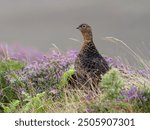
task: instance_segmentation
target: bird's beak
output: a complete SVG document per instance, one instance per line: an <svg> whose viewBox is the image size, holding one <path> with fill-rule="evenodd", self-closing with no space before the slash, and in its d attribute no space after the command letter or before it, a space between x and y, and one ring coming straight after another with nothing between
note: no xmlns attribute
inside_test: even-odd
<svg viewBox="0 0 150 130"><path fill-rule="evenodd" d="M79 26L75 29L80 29L80 26Z"/></svg>

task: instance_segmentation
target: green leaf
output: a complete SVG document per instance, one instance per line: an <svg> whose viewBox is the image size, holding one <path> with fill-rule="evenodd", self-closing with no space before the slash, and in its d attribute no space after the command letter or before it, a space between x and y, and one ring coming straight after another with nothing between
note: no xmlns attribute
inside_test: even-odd
<svg viewBox="0 0 150 130"><path fill-rule="evenodd" d="M66 85L68 84L68 82L73 74L75 73L75 70L73 66L71 66L68 71L65 72L62 76L61 80L59 84L59 88L61 88Z"/></svg>

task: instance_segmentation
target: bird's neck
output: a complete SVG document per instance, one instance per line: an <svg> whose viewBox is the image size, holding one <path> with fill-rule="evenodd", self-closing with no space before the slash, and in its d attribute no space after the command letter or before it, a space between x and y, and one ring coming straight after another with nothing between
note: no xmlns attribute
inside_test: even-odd
<svg viewBox="0 0 150 130"><path fill-rule="evenodd" d="M88 53L88 55L91 54L93 55L94 53L98 53L97 49L96 48L94 42L93 44L93 40L92 42L90 41L91 42L88 42L84 43L86 42L83 43L81 48L80 53L83 54L87 55Z"/></svg>
<svg viewBox="0 0 150 130"><path fill-rule="evenodd" d="M94 42L93 44L93 39L92 32L90 31L88 32L82 32L84 42L83 40L83 42L80 52L82 54L87 55L91 54L92 55L99 52L97 50L96 48Z"/></svg>
<svg viewBox="0 0 150 130"><path fill-rule="evenodd" d="M83 38L85 44L92 43L93 41L93 37L92 32L82 32Z"/></svg>

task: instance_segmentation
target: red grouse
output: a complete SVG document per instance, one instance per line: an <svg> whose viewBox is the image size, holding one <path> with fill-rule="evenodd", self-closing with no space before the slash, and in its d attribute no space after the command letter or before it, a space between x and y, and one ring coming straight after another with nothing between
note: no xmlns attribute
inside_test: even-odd
<svg viewBox="0 0 150 130"><path fill-rule="evenodd" d="M83 43L80 51L76 58L74 66L75 66L75 74L71 77L73 78L73 82L77 88L78 87L85 86L85 87L90 86L97 86L101 78L101 75L105 74L109 69L108 63L106 61L99 53L93 41L93 39L92 30L90 26L86 24L81 24L76 28L80 30L83 36Z"/></svg>

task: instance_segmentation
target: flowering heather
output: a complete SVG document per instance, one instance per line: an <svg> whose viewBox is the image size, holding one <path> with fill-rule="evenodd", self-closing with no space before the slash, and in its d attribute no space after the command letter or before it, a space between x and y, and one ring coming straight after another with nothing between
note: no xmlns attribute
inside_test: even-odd
<svg viewBox="0 0 150 130"><path fill-rule="evenodd" d="M143 95L142 97L143 93L135 86L132 86L131 88L127 90L123 90L122 93L123 98L124 97L126 101L130 101L138 99L142 99L143 98L144 99Z"/></svg>
<svg viewBox="0 0 150 130"><path fill-rule="evenodd" d="M147 71L143 69L144 70L137 70L137 73L144 77L149 79L150 81L150 72Z"/></svg>
<svg viewBox="0 0 150 130"><path fill-rule="evenodd" d="M27 48L23 48L18 46L12 45L11 47L9 44L9 46L5 44L6 45L0 44L0 59L12 59L21 61L26 62L30 62L37 59L37 58L41 58L43 54L40 52L36 50Z"/></svg>
<svg viewBox="0 0 150 130"><path fill-rule="evenodd" d="M5 112L89 112L143 112L150 112L150 71L146 71L143 66L140 70L125 64L120 59L116 58L106 57L105 58L109 65L112 69L102 77L102 79L99 85L99 91L86 91L78 89L69 89L61 82L65 74L73 65L77 55L77 50L71 50L64 53L54 50L45 54L31 49L25 49L20 47L0 45L0 60L0 68L0 107L3 102L4 113ZM66 88L58 89L58 87L61 88L60 84ZM0 108L0 112L3 112L3 109Z"/></svg>
<svg viewBox="0 0 150 130"><path fill-rule="evenodd" d="M76 52L72 50L67 52L66 54L61 54L60 52L53 50L51 53L46 55L26 66L25 67L24 69L20 71L20 74L23 80L24 81L28 84L29 84L38 90L38 92L40 92L50 88L52 88L59 87L57 86L61 79L62 74L72 65L76 56Z"/></svg>

